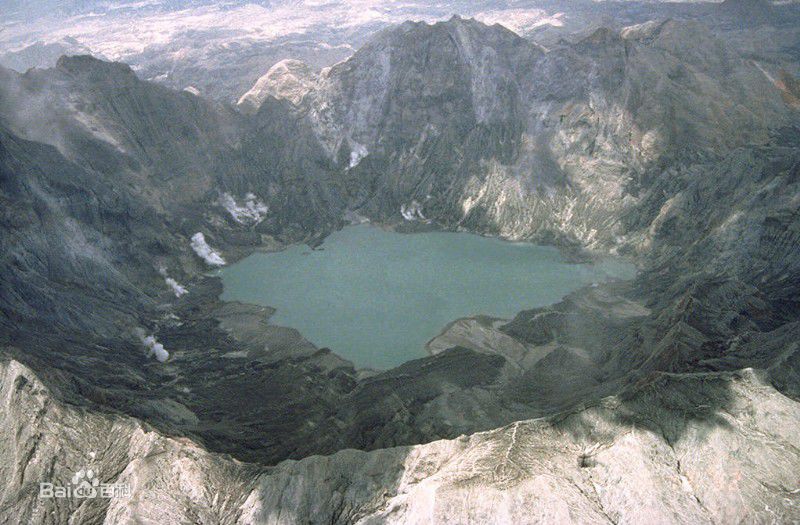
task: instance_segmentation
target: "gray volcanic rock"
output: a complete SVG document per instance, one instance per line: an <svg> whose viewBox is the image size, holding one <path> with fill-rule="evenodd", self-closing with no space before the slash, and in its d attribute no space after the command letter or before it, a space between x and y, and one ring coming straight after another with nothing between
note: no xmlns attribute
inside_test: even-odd
<svg viewBox="0 0 800 525"><path fill-rule="evenodd" d="M0 450L4 459L0 468L4 481L0 494L3 522L62 523L72 521L84 523L118 523L126 521L172 523L195 521L206 523L221 523L238 514L261 469L208 453L188 440L166 438L139 421L118 415L97 413L57 401L58 396L42 383L30 369L15 361L3 361L0 365L0 390L3 399ZM131 492L119 509L111 499L39 498L39 483L52 483L57 486L66 486L77 472L92 470L100 483L125 484Z"/></svg>
<svg viewBox="0 0 800 525"><path fill-rule="evenodd" d="M293 435L311 419L325 419L333 399L349 391L355 373L347 362L321 354L296 333L284 334L270 328L264 336L276 353L265 357L263 349L244 360L223 357L244 349L214 317L221 288L203 277L204 263L192 250L190 238L198 231L205 232L206 241L233 257L276 236L298 240L319 235L339 220L329 187L321 195L297 178L326 172L315 160L312 144L298 140L303 128L296 124L255 125L229 109L138 80L126 65L100 62L88 57L63 58L57 70L34 71L22 76L6 71L0 101L3 112L0 145L0 190L3 230L0 240L4 270L0 282L0 322L4 351L45 372L45 380L67 385L61 391L67 400L123 411L180 435L189 433L211 446L252 458L278 460L302 451L285 439L276 449L261 443L271 423ZM268 202L270 215L257 225L239 224L219 202L222 191L238 196L253 192ZM278 398L288 393L296 423L287 423L286 413L243 393L267 383ZM163 367L149 359L138 331L154 335L171 355ZM184 285L189 294L176 299L161 270ZM251 131L267 143L242 151ZM261 110L278 118L286 108L278 105ZM300 380L311 374L320 381L308 385ZM320 450L320 442L308 441L311 452ZM243 432L241 418L254 426Z"/></svg>
<svg viewBox="0 0 800 525"><path fill-rule="evenodd" d="M268 96L287 100L295 104L299 104L305 95L313 88L314 77L308 65L300 61L287 59L277 63L263 76L259 78L251 89L240 98L237 104L238 109L245 113L255 113Z"/></svg>
<svg viewBox="0 0 800 525"><path fill-rule="evenodd" d="M708 376L701 379L669 375L659 376L651 389L627 401L647 411L639 416L613 396L593 407L566 414L555 420L522 421L496 431L404 449L393 449L366 454L344 451L327 458L314 458L282 465L262 478L245 505L245 519L266 523L289 522L402 523L503 522L522 523L585 523L638 521L643 515L654 522L707 523L734 521L790 521L797 518L797 443L795 434L781 430L781 422L792 425L798 416L797 405L764 385L753 371ZM725 412L716 414L701 403L730 390L732 398ZM752 417L749 412L756 407L770 407L770 415ZM345 473L323 483L330 472ZM729 455L729 450L740 450L743 454Z"/></svg>
<svg viewBox="0 0 800 525"><path fill-rule="evenodd" d="M100 61L87 56L63 57L54 70L31 70L23 76L4 70L4 88L0 102L8 127L20 137L53 145L68 159L107 175L124 175L142 182L140 190L158 212L168 215L179 212L176 208L194 207L197 202L216 207L221 192L228 192L238 198L253 192L276 213L259 226L267 233L276 234L284 231L273 220L294 220L312 230L323 229L321 223L330 222L329 213L336 205L332 187L313 189L313 183L327 180L325 163L317 145L302 136L311 134L290 115L288 108L278 102L262 109L262 118L256 122L223 105L210 102L186 92L179 93L138 79L127 65ZM292 189L294 181L308 177L301 190L280 193L277 188ZM310 209L311 213L295 213L297 207ZM309 200L324 201L325 207Z"/></svg>
<svg viewBox="0 0 800 525"><path fill-rule="evenodd" d="M491 232L512 238L559 239L601 249L624 249L619 217L637 213L638 193L647 179L655 179L662 167L712 153L719 155L739 146L768 141L769 133L789 121L779 93L751 62L742 59L699 24L668 21L627 28L620 33L603 28L575 44L565 44L547 52L499 26L488 27L473 21L456 18L433 25L407 23L393 31L386 31L344 63L332 68L307 97L307 113L332 159L350 159L346 177L353 180L350 205L377 219L398 220L402 207L418 201L426 217L448 226Z"/></svg>
<svg viewBox="0 0 800 525"><path fill-rule="evenodd" d="M423 445L366 452L347 450L328 456L285 462L268 471L209 453L188 441L169 438L121 416L103 416L58 403L30 370L13 361L2 364L3 426L2 449L6 481L2 493L3 510L22 521L55 522L71 519L89 523L135 521L145 523L442 523L479 521L536 523L553 521L581 523L633 521L643 516L663 522L712 523L723 521L791 521L797 519L797 486L800 482L797 433L790 430L800 417L797 404L764 384L764 378L753 370L692 376L662 374L654 378L650 387L632 397L610 397L591 407L573 411L556 418L517 422L501 429ZM36 499L40 480L65 485L75 472L91 468L104 483L118 483L130 488L130 497L86 500L86 504ZM50 442L68 431L73 439L58 444ZM724 402L725 410L714 408L717 402Z"/></svg>

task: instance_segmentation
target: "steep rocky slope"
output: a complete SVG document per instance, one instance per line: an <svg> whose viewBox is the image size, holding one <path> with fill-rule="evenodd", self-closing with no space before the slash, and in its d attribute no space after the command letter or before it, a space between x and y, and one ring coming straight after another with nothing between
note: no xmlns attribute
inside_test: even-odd
<svg viewBox="0 0 800 525"><path fill-rule="evenodd" d="M274 451L260 443L268 420L290 433L305 422L346 388L330 369L348 364L319 354L298 333L269 327L270 347L278 353L289 347L293 360L277 372L254 361L223 358L224 353L243 350L217 320L219 284L202 276L207 265L192 250L192 238L199 232L214 249L224 244L227 258L265 243L280 247L282 240L300 240L319 234L330 215L306 213L320 197L311 183L300 182L325 171L315 160L313 145L301 142L302 129L287 122L252 125L230 110L213 106L189 94L174 92L139 81L127 67L86 58L64 59L57 70L10 76L2 98L4 121L0 150L3 208L2 344L43 369L54 371L53 382L67 381L65 391L77 398L125 411L180 432L201 432L210 440L236 450L259 450L260 457L284 458L297 448L287 440ZM233 398L227 395L235 387L224 379L236 378L242 390L267 383L279 398L286 390L296 405L290 412L296 423L288 424L283 410L255 417L243 405L260 412L274 410L249 397ZM256 224L231 213L227 194L239 206L250 191L258 195L272 214ZM154 335L172 356L163 367L151 359L141 341L144 335ZM243 434L231 419L241 417L260 428ZM265 118L281 116L281 105L261 109ZM263 139L245 152L239 141L254 140L249 131ZM300 382L307 374L320 375L323 386ZM169 280L189 293L177 298ZM240 374L246 362L252 367L249 375ZM212 377L220 377L223 384L215 386ZM36 112L39 101L48 107Z"/></svg>
<svg viewBox="0 0 800 525"><path fill-rule="evenodd" d="M546 50L502 28L456 18L434 25L410 22L382 33L347 61L314 78L268 74L245 114L197 96L140 81L128 67L84 57L63 58L55 69L15 73L0 69L0 196L2 207L0 298L4 411L0 449L10 481L4 488L0 515L37 522L371 522L488 521L780 521L797 519L798 319L800 288L800 117L767 65L744 56L698 24L668 21L594 32ZM551 242L582 256L615 252L633 257L642 269L637 280L582 289L553 306L519 313L513 321L481 318L457 320L427 345L432 356L386 371L366 373L295 332L269 324L270 309L219 302L220 282L205 270L260 248L277 249L291 242L316 242L354 213L412 232L424 215L433 226ZM131 484L134 497L92 502L43 502L35 497L40 480L64 481L92 461L105 480Z"/></svg>
<svg viewBox="0 0 800 525"><path fill-rule="evenodd" d="M308 113L331 158L354 159L347 174L356 182L355 206L365 214L385 218L399 215L402 205L418 201L426 216L449 226L483 230L513 238L563 238L584 246L623 249L621 216L637 212L639 192L667 166L695 161L705 156L722 156L736 147L769 141L769 131L789 122L785 106L760 70L713 37L706 28L693 23L653 22L616 32L601 28L577 43L547 51L503 28L455 18L435 25L407 23L378 37L344 63L331 69L308 97Z"/></svg>
<svg viewBox="0 0 800 525"><path fill-rule="evenodd" d="M134 420L117 416L105 417L59 403L30 370L14 361L2 364L2 443L4 483L0 504L6 519L40 523L82 522L213 523L534 523L549 522L598 523L646 520L665 523L786 522L797 518L800 461L795 427L800 414L798 404L767 386L764 376L750 369L734 373L658 374L632 398L608 397L595 406L566 413L554 418L517 422L501 429L423 445L366 452L346 450L327 457L314 457L264 470L209 453L189 441L166 437ZM41 478L64 484L77 472L91 469L103 483L119 483L131 488L132 497L79 500L36 500Z"/></svg>
<svg viewBox="0 0 800 525"><path fill-rule="evenodd" d="M315 76L308 65L301 61L288 59L279 62L271 67L269 71L256 82L250 90L241 97L237 103L239 110L246 113L255 113L268 97L272 97L287 100L294 104L299 104L307 93L311 90Z"/></svg>

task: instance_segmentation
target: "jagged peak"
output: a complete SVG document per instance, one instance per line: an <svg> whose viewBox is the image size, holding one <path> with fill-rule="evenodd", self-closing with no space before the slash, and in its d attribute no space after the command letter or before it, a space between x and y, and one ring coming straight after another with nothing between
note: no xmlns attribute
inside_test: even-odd
<svg viewBox="0 0 800 525"><path fill-rule="evenodd" d="M644 40L654 38L660 31L664 25L672 19L667 19L665 20L650 20L646 22L624 27L619 34L625 40Z"/></svg>
<svg viewBox="0 0 800 525"><path fill-rule="evenodd" d="M678 20L671 18L652 20L623 28L620 33L621 38L628 40L651 41L655 40L664 35L674 35L689 40L696 38L707 38L712 36L712 33L708 27L694 20Z"/></svg>
<svg viewBox="0 0 800 525"><path fill-rule="evenodd" d="M621 37L618 31L608 27L599 27L590 34L581 40L580 40L579 44L584 46L588 45L593 46L602 46L617 43L621 41Z"/></svg>
<svg viewBox="0 0 800 525"><path fill-rule="evenodd" d="M722 42L708 26L693 20L679 20L668 18L661 20L652 20L644 23L626 27L621 30L620 35L622 39L647 44L651 44L669 49L692 49L697 53L723 47Z"/></svg>
<svg viewBox="0 0 800 525"><path fill-rule="evenodd" d="M432 53L453 54L450 58L470 62L475 58L474 53L483 48L494 48L500 57L513 55L512 49L522 50L530 56L543 53L541 47L522 37L500 24L489 25L475 19L455 15L448 19L430 23L423 21L409 21L383 29L348 59L322 72L322 77L327 78L334 76L343 71L352 71L364 62L384 68L389 63L388 54L403 53L416 48L425 43L431 43ZM455 45L458 56L453 53L453 48L442 44L448 40L452 41Z"/></svg>
<svg viewBox="0 0 800 525"><path fill-rule="evenodd" d="M525 41L521 36L499 23L489 25L474 18L467 18L456 14L445 20L441 20L431 23L423 21L407 21L397 26L393 26L383 30L375 40L380 41L395 38L401 38L412 33L415 38L446 33L458 39L469 38L479 39L489 37L496 39L507 39L511 41Z"/></svg>
<svg viewBox="0 0 800 525"><path fill-rule="evenodd" d="M300 103L304 96L311 90L315 75L309 66L304 62L294 59L284 59L275 64L261 77L255 83L251 89L240 98L237 104L240 110L246 113L255 113L264 101L270 96L280 99L285 99L296 105Z"/></svg>
<svg viewBox="0 0 800 525"><path fill-rule="evenodd" d="M90 55L63 55L58 60L56 64L56 69L63 72L73 75L100 75L111 78L118 76L135 77L135 74L129 65L119 62L113 62L102 60Z"/></svg>

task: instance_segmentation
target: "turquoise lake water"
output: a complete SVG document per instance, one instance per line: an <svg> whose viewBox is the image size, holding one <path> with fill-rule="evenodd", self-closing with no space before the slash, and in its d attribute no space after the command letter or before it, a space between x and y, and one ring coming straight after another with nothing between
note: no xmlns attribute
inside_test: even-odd
<svg viewBox="0 0 800 525"><path fill-rule="evenodd" d="M614 278L633 278L636 269L630 264L615 259L593 264L570 264L564 261L557 249L525 243L513 243L471 234L442 232L401 234L366 225L347 227L329 236L318 251L298 244L278 253L256 253L220 272L224 285L223 298L273 307L277 309L270 323L295 328L318 347L327 347L361 367L386 369L426 355L424 345L451 321L479 314L509 318L522 310L557 302L570 292L585 285Z"/></svg>

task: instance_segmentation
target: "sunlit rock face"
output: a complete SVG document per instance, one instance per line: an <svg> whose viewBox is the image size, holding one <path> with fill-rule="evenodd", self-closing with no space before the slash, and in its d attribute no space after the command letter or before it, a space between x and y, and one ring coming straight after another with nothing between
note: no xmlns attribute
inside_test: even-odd
<svg viewBox="0 0 800 525"><path fill-rule="evenodd" d="M370 152L350 176L380 190L368 196L356 185L353 204L385 218L388 210L409 209L409 202L425 203L426 217L454 226L484 229L512 238L560 236L586 246L622 249L624 232L617 217L635 212L642 189L666 165L722 154L742 145L768 142L770 131L788 122L785 104L753 62L743 59L699 24L668 21L631 26L618 31L601 28L575 43L547 51L501 27L455 18L438 24L408 23L383 33L347 61L328 70L303 102L308 115L331 158L342 158L356 142Z"/></svg>
<svg viewBox="0 0 800 525"><path fill-rule="evenodd" d="M798 301L800 295L799 152L796 45L777 46L774 35L793 34L777 21L752 29L676 20L624 20L560 37L558 23L541 25L544 46L505 28L457 18L435 24L405 23L378 34L351 57L305 83L302 68L279 76L248 113L208 99L206 86L192 81L200 96L144 81L129 67L84 56L61 59L54 68L21 74L0 69L0 347L3 355L0 466L5 476L0 513L9 521L202 523L529 521L789 522L798 520ZM258 249L276 250L298 241L316 245L333 230L350 221L369 221L404 231L455 229L554 243L577 258L614 252L631 256L641 269L636 280L582 288L553 305L522 311L511 319L457 319L427 345L431 356L382 372L358 369L326 348L317 348L296 331L270 324L271 308L219 301L222 286L194 245L230 264ZM40 502L38 482L64 483L88 468L131 488L131 498L87 502ZM271 68L265 64L233 100Z"/></svg>
<svg viewBox="0 0 800 525"><path fill-rule="evenodd" d="M263 76L255 83L253 87L239 99L237 105L240 110L247 113L255 113L268 96L286 100L296 105L301 102L306 93L313 88L314 76L308 65L300 61L287 59L276 64Z"/></svg>
<svg viewBox="0 0 800 525"><path fill-rule="evenodd" d="M635 397L608 397L596 406L549 419L517 422L497 430L422 445L365 452L352 450L282 464L268 470L210 453L188 440L167 437L122 416L87 413L55 400L31 370L11 360L0 367L6 409L2 413L3 468L9 479L2 491L8 511L24 522L43 522L42 513L59 520L79 519L85 522L204 523L452 523L455 515L459 521L560 522L579 523L647 519L669 521L687 519L694 523L796 519L795 494L790 488L798 483L797 433L791 430L800 417L798 404L777 392L754 370L701 376L662 374ZM70 500L38 499L38 480L66 485L75 472L89 468L105 483L113 482L131 491L127 497L82 500L80 505ZM56 437L68 432L77 438L59 443ZM16 476L21 461L25 461L25 476ZM751 451L745 455L730 455L730 449Z"/></svg>

